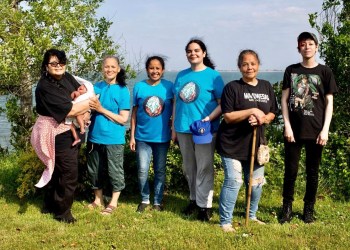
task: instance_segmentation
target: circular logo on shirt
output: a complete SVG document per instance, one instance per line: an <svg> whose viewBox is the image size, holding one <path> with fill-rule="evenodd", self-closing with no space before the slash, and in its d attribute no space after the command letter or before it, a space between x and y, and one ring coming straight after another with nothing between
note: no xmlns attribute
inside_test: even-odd
<svg viewBox="0 0 350 250"><path fill-rule="evenodd" d="M179 96L183 102L188 103L192 102L196 100L199 94L199 89L198 85L193 82L190 82L186 84L180 89Z"/></svg>
<svg viewBox="0 0 350 250"><path fill-rule="evenodd" d="M164 101L160 98L156 96L151 96L147 98L146 98L143 104L143 106L145 113L152 117L154 117L158 116L162 113L164 105Z"/></svg>

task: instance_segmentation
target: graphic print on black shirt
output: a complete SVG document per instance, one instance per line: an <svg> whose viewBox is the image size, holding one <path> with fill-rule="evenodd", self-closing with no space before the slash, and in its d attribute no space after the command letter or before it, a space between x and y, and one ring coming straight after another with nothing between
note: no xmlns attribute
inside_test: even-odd
<svg viewBox="0 0 350 250"><path fill-rule="evenodd" d="M244 92L244 99L249 101L252 102L266 103L270 100L268 95L266 94L246 92Z"/></svg>
<svg viewBox="0 0 350 250"><path fill-rule="evenodd" d="M289 107L291 112L300 112L306 116L314 116L313 107L314 109L314 101L319 98L319 93L317 87L321 84L321 80L319 76L314 74L301 74L291 73L291 85L292 83L291 93L289 101Z"/></svg>

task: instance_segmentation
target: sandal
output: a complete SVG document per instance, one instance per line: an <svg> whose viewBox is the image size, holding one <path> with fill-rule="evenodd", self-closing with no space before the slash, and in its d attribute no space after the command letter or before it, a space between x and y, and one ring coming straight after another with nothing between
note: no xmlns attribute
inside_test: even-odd
<svg viewBox="0 0 350 250"><path fill-rule="evenodd" d="M100 208L104 205L100 204L97 204L94 202L91 203L86 206L86 207L91 210L95 210L96 208Z"/></svg>
<svg viewBox="0 0 350 250"><path fill-rule="evenodd" d="M101 211L101 214L104 215L111 215L114 211L116 208L116 206L108 205L105 209Z"/></svg>

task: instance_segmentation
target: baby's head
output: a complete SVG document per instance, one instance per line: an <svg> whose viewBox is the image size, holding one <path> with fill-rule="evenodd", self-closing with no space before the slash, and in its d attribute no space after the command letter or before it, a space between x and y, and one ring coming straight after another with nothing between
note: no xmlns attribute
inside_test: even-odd
<svg viewBox="0 0 350 250"><path fill-rule="evenodd" d="M87 89L85 85L83 84L81 84L79 88L76 90L81 94L83 94L87 92Z"/></svg>

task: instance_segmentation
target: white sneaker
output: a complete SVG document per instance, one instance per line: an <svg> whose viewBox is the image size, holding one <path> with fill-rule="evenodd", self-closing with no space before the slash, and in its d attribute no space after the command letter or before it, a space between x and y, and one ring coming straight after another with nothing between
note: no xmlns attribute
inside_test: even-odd
<svg viewBox="0 0 350 250"><path fill-rule="evenodd" d="M231 224L225 224L220 226L224 232L235 232L236 231L232 226Z"/></svg>
<svg viewBox="0 0 350 250"><path fill-rule="evenodd" d="M266 225L266 223L262 221L261 221L255 217L256 218L250 218L251 221L255 222L260 225Z"/></svg>

